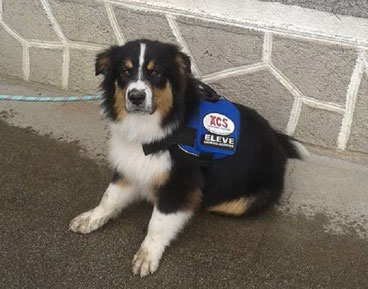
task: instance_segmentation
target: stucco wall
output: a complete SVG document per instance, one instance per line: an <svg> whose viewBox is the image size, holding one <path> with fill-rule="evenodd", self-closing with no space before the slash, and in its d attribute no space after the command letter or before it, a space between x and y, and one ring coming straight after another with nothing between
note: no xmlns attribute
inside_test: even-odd
<svg viewBox="0 0 368 289"><path fill-rule="evenodd" d="M288 5L295 5L307 8L328 12L335 14L350 15L350 16L363 17L368 18L368 1L364 0L304 0L260 0L262 1L273 2L277 2Z"/></svg>
<svg viewBox="0 0 368 289"><path fill-rule="evenodd" d="M94 76L94 55L111 44L121 44L132 39L143 37L176 43L191 56L194 73L227 97L255 108L268 119L276 128L296 137L304 142L334 149L358 151L368 153L368 104L367 73L368 23L367 19L342 16L336 19L325 13L301 8L257 1L227 1L226 7L221 8L223 1L208 0L204 1L180 1L170 0L148 1L48 0L2 0L0 35L0 72L30 81L43 83L67 89L96 93L100 78Z"/></svg>

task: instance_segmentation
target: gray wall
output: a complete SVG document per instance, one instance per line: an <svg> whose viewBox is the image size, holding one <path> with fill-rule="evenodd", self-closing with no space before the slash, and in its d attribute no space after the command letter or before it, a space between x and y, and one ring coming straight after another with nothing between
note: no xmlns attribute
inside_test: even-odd
<svg viewBox="0 0 368 289"><path fill-rule="evenodd" d="M296 137L303 142L328 148L356 151L368 153L368 99L367 56L366 47L320 37L297 35L283 31L253 27L236 23L213 21L209 18L194 16L190 13L178 15L170 10L160 11L137 5L121 5L117 2L107 4L100 1L73 0L2 0L3 13L0 29L0 69L1 73L66 89L82 91L86 93L96 93L100 78L94 76L94 56L110 44L120 44L132 39L144 37L177 43L191 56L195 74L210 84L222 94L233 100L253 107L268 119L274 127Z"/></svg>
<svg viewBox="0 0 368 289"><path fill-rule="evenodd" d="M260 0L267 2L276 2L288 5L294 5L306 8L314 9L335 14L347 15L351 16L362 17L368 18L368 0Z"/></svg>

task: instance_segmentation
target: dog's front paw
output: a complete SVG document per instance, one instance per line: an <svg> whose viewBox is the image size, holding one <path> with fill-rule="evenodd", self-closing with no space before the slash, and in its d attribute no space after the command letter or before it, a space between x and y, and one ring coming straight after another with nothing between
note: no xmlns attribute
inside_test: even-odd
<svg viewBox="0 0 368 289"><path fill-rule="evenodd" d="M142 246L141 247L135 255L133 259L132 266L133 274L136 275L140 274L141 277L144 277L150 274L153 274L157 269L159 264L160 258L160 256L147 249Z"/></svg>
<svg viewBox="0 0 368 289"><path fill-rule="evenodd" d="M74 232L78 233L87 234L93 231L94 231L102 226L108 221L107 217L97 212L95 208L91 210L86 212L79 215L73 219L72 220L69 225L69 229Z"/></svg>

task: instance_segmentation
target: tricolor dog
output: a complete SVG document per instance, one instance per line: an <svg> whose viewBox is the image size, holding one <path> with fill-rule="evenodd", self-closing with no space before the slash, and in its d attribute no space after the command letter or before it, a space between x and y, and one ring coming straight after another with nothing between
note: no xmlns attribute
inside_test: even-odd
<svg viewBox="0 0 368 289"><path fill-rule="evenodd" d="M111 134L109 155L114 175L98 206L78 216L71 221L70 228L74 232L86 234L98 229L132 203L143 199L153 203L153 211L148 227L147 234L133 260L133 273L145 276L156 271L165 249L191 218L197 209L234 216L248 216L260 213L277 202L283 190L285 168L288 158L301 159L305 150L303 146L289 137L274 130L265 119L252 109L229 101L219 95L208 86L193 77L190 67L190 59L174 45L148 40L130 41L123 46L114 46L98 55L96 59L96 75L103 74L104 78L101 85L103 92L102 106L110 124Z"/></svg>

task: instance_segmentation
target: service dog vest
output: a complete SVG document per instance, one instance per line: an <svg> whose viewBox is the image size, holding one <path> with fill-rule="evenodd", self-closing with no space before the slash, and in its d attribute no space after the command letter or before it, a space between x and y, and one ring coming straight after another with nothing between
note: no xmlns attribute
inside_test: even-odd
<svg viewBox="0 0 368 289"><path fill-rule="evenodd" d="M164 139L153 143L142 145L145 155L154 153L168 149L173 145L177 145L182 150L187 153L198 157L203 160L220 159L224 158L235 153L239 137L240 127L240 115L236 106L224 97L220 97L212 88L198 80L198 87L199 91L202 95L202 99L199 104L194 114L190 116L186 126L179 131Z"/></svg>
<svg viewBox="0 0 368 289"><path fill-rule="evenodd" d="M224 98L220 98L217 102L212 102L204 100L200 102L197 113L191 116L186 126L193 129L196 131L194 141L192 145L178 144L179 147L184 151L190 154L198 156L211 154L210 155L212 159L220 159L234 154L236 150L240 128L240 119L239 112L236 106L228 100Z"/></svg>

